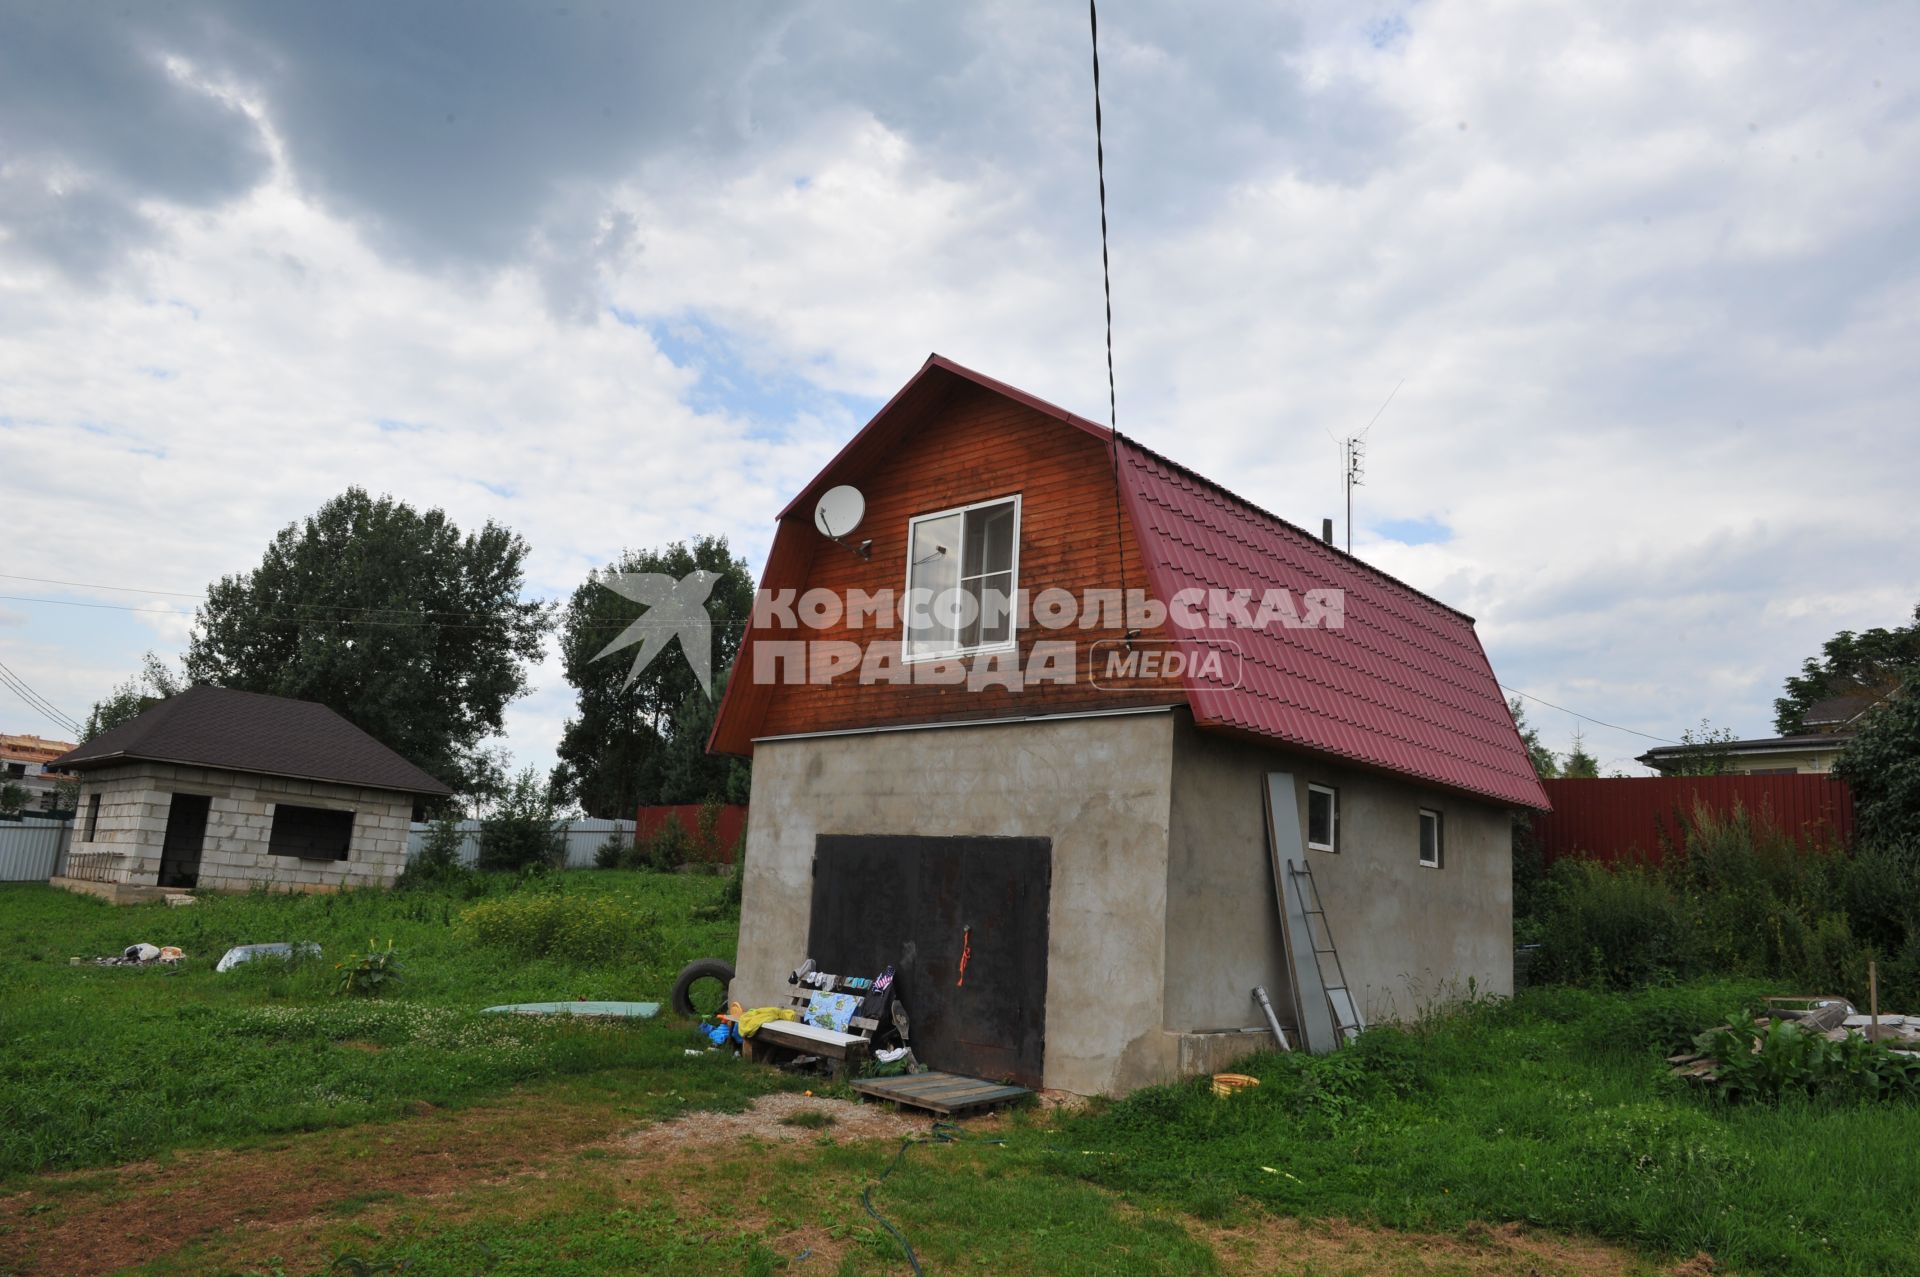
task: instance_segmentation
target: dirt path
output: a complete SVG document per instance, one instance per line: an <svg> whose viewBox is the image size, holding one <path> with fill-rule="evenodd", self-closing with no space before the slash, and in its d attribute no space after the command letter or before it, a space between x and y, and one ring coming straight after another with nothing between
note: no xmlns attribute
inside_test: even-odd
<svg viewBox="0 0 1920 1277"><path fill-rule="evenodd" d="M1277 1218L1208 1233L1224 1272L1250 1274L1314 1274L1318 1277L1370 1277L1374 1275L1504 1277L1706 1277L1721 1271L1704 1255L1677 1265L1658 1265L1602 1243L1532 1233L1516 1225L1476 1225L1458 1235L1401 1233L1339 1221L1304 1221Z"/></svg>
<svg viewBox="0 0 1920 1277"><path fill-rule="evenodd" d="M743 1113L695 1112L670 1121L637 1124L608 1101L534 1090L455 1112L427 1110L398 1123L310 1133L244 1149L183 1152L161 1161L43 1177L0 1199L0 1273L21 1277L95 1277L171 1257L173 1270L191 1272L324 1272L352 1228L367 1236L404 1232L424 1215L438 1226L483 1219L504 1225L595 1196L636 1206L669 1201L679 1218L697 1222L724 1208L732 1229L763 1229L779 1253L810 1256L806 1271L834 1272L855 1244L848 1228L762 1217L755 1196L800 1158L825 1191L856 1194L863 1174L821 1161L827 1147L921 1135L928 1122L871 1105L786 1093L763 1096ZM1704 1261L1660 1267L1605 1245L1532 1234L1512 1227L1474 1229L1457 1236L1421 1236L1340 1223L1265 1219L1228 1228L1181 1219L1181 1227L1213 1248L1222 1272L1257 1274L1459 1274L1471 1277L1701 1277L1716 1270Z"/></svg>
<svg viewBox="0 0 1920 1277"><path fill-rule="evenodd" d="M272 1233L299 1226L330 1205L383 1195L433 1196L534 1169L559 1150L604 1137L606 1113L592 1106L546 1105L512 1097L502 1102L447 1113L427 1107L407 1121L296 1135L281 1142L230 1150L184 1150L163 1160L40 1177L33 1188L0 1199L0 1271L25 1277L89 1277L135 1266L227 1230Z"/></svg>

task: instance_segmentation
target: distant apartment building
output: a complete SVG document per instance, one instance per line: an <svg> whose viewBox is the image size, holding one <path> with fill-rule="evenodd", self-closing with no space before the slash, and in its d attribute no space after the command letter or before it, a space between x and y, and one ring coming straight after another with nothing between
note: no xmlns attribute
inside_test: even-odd
<svg viewBox="0 0 1920 1277"><path fill-rule="evenodd" d="M28 735L0 734L0 787L9 784L18 785L27 791L28 797L24 809L28 811L52 810L57 801L57 787L62 783L77 780L77 776L48 768L48 764L75 748L74 743Z"/></svg>

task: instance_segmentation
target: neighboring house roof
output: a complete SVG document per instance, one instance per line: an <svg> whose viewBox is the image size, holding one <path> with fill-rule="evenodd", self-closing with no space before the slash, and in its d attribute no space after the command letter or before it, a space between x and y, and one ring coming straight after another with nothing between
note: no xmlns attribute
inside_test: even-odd
<svg viewBox="0 0 1920 1277"><path fill-rule="evenodd" d="M1147 568L1152 593L1165 601L1187 586L1229 589L1282 587L1298 595L1311 588L1344 590L1346 629L1190 630L1177 641L1200 648L1235 643L1245 655L1240 685L1217 686L1191 666L1184 677L1186 697L1199 726L1270 740L1515 806L1545 809L1550 806L1469 618L1144 447L1121 437L1116 447L1124 503ZM950 392L966 383L986 388L1114 447L1107 428L936 355L785 508L762 587L805 565L796 534L808 530L811 501L833 484L881 463L906 433L930 421ZM736 677L730 681L714 728L714 740L750 738L766 701ZM750 631L735 666L745 668L754 636Z"/></svg>
<svg viewBox="0 0 1920 1277"><path fill-rule="evenodd" d="M198 685L150 707L135 718L92 739L57 760L59 768L81 771L135 761L156 761L432 795L451 794L448 787L324 705L281 697Z"/></svg>
<svg viewBox="0 0 1920 1277"><path fill-rule="evenodd" d="M1708 745L1677 745L1656 747L1637 757L1636 762L1663 771L1663 764L1672 764L1701 753L1739 757L1817 752L1845 748L1851 741L1851 736L1843 734L1803 734L1788 736L1719 742Z"/></svg>
<svg viewBox="0 0 1920 1277"><path fill-rule="evenodd" d="M1809 732L1825 729L1831 731L1850 726L1863 715L1890 695L1890 689L1882 687L1858 690L1826 698L1812 704L1802 713L1801 722Z"/></svg>

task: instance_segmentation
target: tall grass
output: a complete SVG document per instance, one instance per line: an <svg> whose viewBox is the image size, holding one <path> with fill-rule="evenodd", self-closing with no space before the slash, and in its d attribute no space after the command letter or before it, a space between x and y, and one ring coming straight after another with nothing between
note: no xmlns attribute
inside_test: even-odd
<svg viewBox="0 0 1920 1277"><path fill-rule="evenodd" d="M1920 1010L1920 873L1911 857L1883 847L1827 853L1806 852L1765 816L1737 807L1722 815L1700 806L1688 815L1661 865L1560 859L1524 897L1525 914L1516 918L1516 935L1542 945L1529 972L1533 980L1621 989L1706 976L1751 976L1784 981L1807 993L1837 993L1865 1003L1870 961L1878 965L1883 1004Z"/></svg>
<svg viewBox="0 0 1920 1277"><path fill-rule="evenodd" d="M331 895L204 895L193 907L113 906L39 885L0 886L0 1173L121 1161L180 1146L352 1123L483 1097L525 1079L679 1060L684 1044L671 1024L602 1026L479 1014L497 1002L573 999L664 1000L677 969L694 956L732 957L736 919L714 909L726 885L713 877L618 873L549 875L534 893L489 891L482 903L536 897L577 929L545 955L487 942L458 925L472 905L464 891L352 891ZM335 962L366 945L394 943L407 975L395 994L367 1001L337 998ZM213 963L232 944L314 940L324 951L318 960L253 962L216 975ZM180 945L190 956L179 968L69 966L69 958L114 954L135 941Z"/></svg>

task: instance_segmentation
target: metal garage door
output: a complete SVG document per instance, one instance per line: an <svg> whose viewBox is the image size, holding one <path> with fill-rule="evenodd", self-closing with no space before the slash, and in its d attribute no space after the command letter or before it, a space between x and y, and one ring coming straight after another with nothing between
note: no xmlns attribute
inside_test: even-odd
<svg viewBox="0 0 1920 1277"><path fill-rule="evenodd" d="M910 1010L915 1057L929 1067L1038 1088L1043 1078L1051 839L842 835L816 838L809 953L822 970L845 974L872 974L894 965L899 996Z"/></svg>

